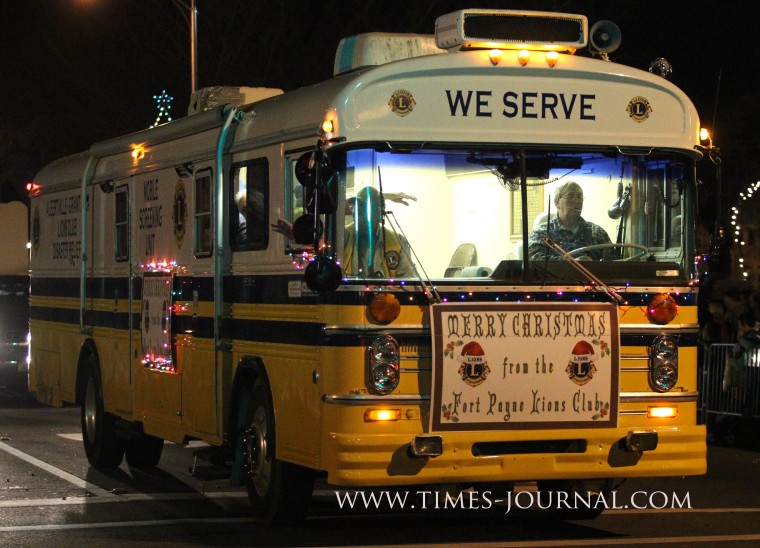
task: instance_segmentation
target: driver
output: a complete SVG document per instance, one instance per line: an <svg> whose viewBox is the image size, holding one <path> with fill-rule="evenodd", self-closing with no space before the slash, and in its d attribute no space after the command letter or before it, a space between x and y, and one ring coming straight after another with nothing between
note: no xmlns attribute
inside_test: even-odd
<svg viewBox="0 0 760 548"><path fill-rule="evenodd" d="M589 246L601 244L612 244L608 234L601 226L585 220L581 215L583 204L583 189L576 183L571 181L563 184L556 189L554 197L554 204L557 209L557 215L552 217L548 224L548 235L563 249L568 253L574 250ZM544 241L547 234L547 223L541 223L539 227L535 228L529 236L528 243L528 252L530 260L560 259L561 255L556 251L548 247ZM613 247L605 249L592 249L573 256L580 260L611 260L619 258L619 252Z"/></svg>

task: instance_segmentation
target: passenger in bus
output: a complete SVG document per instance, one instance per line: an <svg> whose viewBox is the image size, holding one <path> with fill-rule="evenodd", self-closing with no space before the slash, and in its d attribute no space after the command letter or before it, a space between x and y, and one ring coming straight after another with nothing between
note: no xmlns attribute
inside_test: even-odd
<svg viewBox="0 0 760 548"><path fill-rule="evenodd" d="M255 191L248 192L245 188L235 195L235 200L239 214L239 220L238 229L235 238L235 244L239 246L251 244L256 247L260 247L262 243L266 241L266 212L263 193Z"/></svg>
<svg viewBox="0 0 760 548"><path fill-rule="evenodd" d="M236 241L240 240L239 236L241 232L245 233L246 222L245 213L247 196L246 195L246 189L242 189L235 194L235 203L237 207L238 211L238 234L236 237ZM245 239L243 236L243 241Z"/></svg>
<svg viewBox="0 0 760 548"><path fill-rule="evenodd" d="M530 260L556 260L561 258L561 254L548 246L544 240L547 235L564 250L569 253L574 250L593 245L611 243L609 236L601 226L586 220L581 216L583 205L583 189L576 183L571 181L563 184L555 190L554 203L558 213L552 216L548 224L543 223L532 231L528 240L528 251ZM575 257L580 260L613 260L620 257L617 249L611 247L607 249L588 250Z"/></svg>
<svg viewBox="0 0 760 548"><path fill-rule="evenodd" d="M354 198L347 198L345 212L348 223L345 228L343 266L345 275L351 276L383 278L408 277L416 277L414 266L411 260L411 249L406 239L387 226L383 227L382 216L384 205L379 191L371 187L363 187ZM282 218L271 225L273 231L282 234L289 239L294 239L292 224ZM403 193L389 193L382 196L388 200L408 206L410 200L416 201L416 197Z"/></svg>
<svg viewBox="0 0 760 548"><path fill-rule="evenodd" d="M378 190L368 186L358 191L354 205L353 220L346 228L345 247L343 262L345 275L357 275L362 277L389 278L414 276L414 268L411 261L411 252L407 240L387 226L383 226L382 217L385 205ZM358 271L353 272L355 265Z"/></svg>

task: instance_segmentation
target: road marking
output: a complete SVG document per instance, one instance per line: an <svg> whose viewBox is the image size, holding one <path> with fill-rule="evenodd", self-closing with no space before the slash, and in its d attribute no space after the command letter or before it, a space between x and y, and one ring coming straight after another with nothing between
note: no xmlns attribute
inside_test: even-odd
<svg viewBox="0 0 760 548"><path fill-rule="evenodd" d="M715 535L708 536L674 537L630 538L623 539L615 537L592 539L583 538L549 541L544 540L538 541L530 541L467 543L468 546L480 548L514 548L537 547L572 546L606 545L605 546L622 544L627 545L668 544L676 543L681 544L747 541L760 540L760 534L747 534L745 535L727 535L723 536ZM451 548L454 544L448 543L446 544L425 544L426 548ZM379 548L386 545L377 545L375 546L364 546L364 548Z"/></svg>
<svg viewBox="0 0 760 548"><path fill-rule="evenodd" d="M683 544L729 542L747 542L760 540L760 534L740 534L736 535L710 535L685 537L681 536L665 537L631 538L598 538L594 539L582 538L549 541L545 540L535 541L494 542L470 543L469 546L484 548L507 548L571 546L608 545L612 543L616 545ZM92 529L116 529L157 526L164 527L174 525L223 524L238 524L256 523L255 518L246 517L199 518L198 517L161 520L145 520L126 522L122 521L114 522L67 524L53 524L14 526L0 526L0 532L5 533L39 531L58 531ZM450 548L452 543L426 544L427 548ZM367 545L365 548L380 548Z"/></svg>
<svg viewBox="0 0 760 548"><path fill-rule="evenodd" d="M79 529L119 528L130 527L162 526L173 525L191 525L201 523L213 524L238 523L251 523L257 521L252 517L227 517L223 518L184 518L164 520L146 520L127 522L80 523L78 524L53 524L37 525L15 526L0 526L0 532L44 531L59 531Z"/></svg>
<svg viewBox="0 0 760 548"><path fill-rule="evenodd" d="M25 499L0 501L0 508L13 508L47 506L85 505L109 503L177 500L236 499L247 500L248 496L245 491L230 491L232 492L182 493L165 493L151 494L141 493L116 495L106 498L84 497L73 497L42 499Z"/></svg>
<svg viewBox="0 0 760 548"><path fill-rule="evenodd" d="M78 487L85 489L93 495L101 497L116 497L119 496L109 492L96 485L38 459L11 446L4 442L0 442L0 449L45 471Z"/></svg>
<svg viewBox="0 0 760 548"><path fill-rule="evenodd" d="M208 443L196 440L192 440L186 443L180 444L186 449L198 449L212 446ZM68 440L81 442L83 439L82 432L75 432L73 433L60 433L56 434L57 436ZM173 445L179 445L170 441L166 441L163 443Z"/></svg>
<svg viewBox="0 0 760 548"><path fill-rule="evenodd" d="M168 500L215 499L247 499L247 492L242 488L237 491L198 492L156 493L123 493L118 495L108 492L110 496L106 498L76 497L41 499L24 499L0 501L0 508L6 508L36 506L50 506L124 502L132 502ZM760 507L753 508L720 508L658 509L650 508L619 510L604 510L603 516L638 514L660 514L683 513L705 514L722 513L760 513ZM336 491L316 489L313 493L313 497L323 499L333 499Z"/></svg>

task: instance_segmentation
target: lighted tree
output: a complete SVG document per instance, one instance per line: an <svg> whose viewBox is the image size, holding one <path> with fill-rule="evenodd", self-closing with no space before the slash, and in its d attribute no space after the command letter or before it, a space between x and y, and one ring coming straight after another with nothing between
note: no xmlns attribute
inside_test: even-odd
<svg viewBox="0 0 760 548"><path fill-rule="evenodd" d="M172 118L170 114L171 104L174 98L168 95L166 91L164 89L160 95L154 95L153 98L156 101L157 115L155 120L151 127L156 127L164 123L172 121Z"/></svg>

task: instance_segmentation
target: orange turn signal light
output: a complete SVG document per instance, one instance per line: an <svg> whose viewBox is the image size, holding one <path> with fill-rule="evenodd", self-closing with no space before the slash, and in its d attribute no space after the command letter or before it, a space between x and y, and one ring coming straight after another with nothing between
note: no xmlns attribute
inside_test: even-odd
<svg viewBox="0 0 760 548"><path fill-rule="evenodd" d="M676 317L678 310L678 306L674 297L667 293L661 293L654 296L647 307L646 316L651 323L659 325L664 325L669 323Z"/></svg>
<svg viewBox="0 0 760 548"><path fill-rule="evenodd" d="M383 324L387 324L395 320L400 315L400 303L395 295L388 293L375 293L372 298L369 305L369 314L374 321Z"/></svg>

